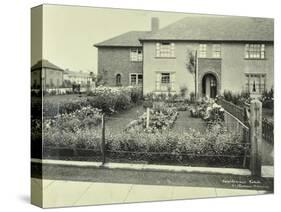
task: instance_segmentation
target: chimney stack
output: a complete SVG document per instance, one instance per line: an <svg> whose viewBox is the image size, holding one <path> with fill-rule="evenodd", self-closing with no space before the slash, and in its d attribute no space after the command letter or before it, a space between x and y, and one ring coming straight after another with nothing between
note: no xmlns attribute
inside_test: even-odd
<svg viewBox="0 0 281 212"><path fill-rule="evenodd" d="M159 29L159 19L156 17L152 17L151 22L151 31L154 32L158 31Z"/></svg>

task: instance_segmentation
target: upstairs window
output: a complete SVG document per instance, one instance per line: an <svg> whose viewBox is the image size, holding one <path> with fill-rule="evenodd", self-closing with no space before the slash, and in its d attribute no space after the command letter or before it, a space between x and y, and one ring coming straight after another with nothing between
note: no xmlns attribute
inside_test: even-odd
<svg viewBox="0 0 281 212"><path fill-rule="evenodd" d="M199 57L203 58L207 57L207 44L200 44L199 47Z"/></svg>
<svg viewBox="0 0 281 212"><path fill-rule="evenodd" d="M214 58L221 58L221 45L219 44L213 44L212 49L212 54Z"/></svg>
<svg viewBox="0 0 281 212"><path fill-rule="evenodd" d="M245 58L248 59L264 59L265 57L265 45L263 44L246 44L245 47Z"/></svg>
<svg viewBox="0 0 281 212"><path fill-rule="evenodd" d="M159 43L160 42L156 43L156 57L175 57L175 44L170 42L163 42Z"/></svg>
<svg viewBox="0 0 281 212"><path fill-rule="evenodd" d="M130 51L130 61L137 62L139 62L143 60L143 58L142 49L138 48L132 48Z"/></svg>
<svg viewBox="0 0 281 212"><path fill-rule="evenodd" d="M142 85L143 81L143 75L141 74L133 73L131 74L130 75L130 85L134 86L135 85Z"/></svg>

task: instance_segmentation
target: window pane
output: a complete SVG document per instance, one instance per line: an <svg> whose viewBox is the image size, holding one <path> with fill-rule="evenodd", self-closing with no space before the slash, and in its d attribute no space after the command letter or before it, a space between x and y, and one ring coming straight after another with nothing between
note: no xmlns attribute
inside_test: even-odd
<svg viewBox="0 0 281 212"><path fill-rule="evenodd" d="M175 44L173 43L167 42L163 42L161 43L157 43L156 46L156 56L159 57L174 57L174 52Z"/></svg>
<svg viewBox="0 0 281 212"><path fill-rule="evenodd" d="M143 76L144 75L140 74L138 76L138 84L142 84L143 82Z"/></svg>
<svg viewBox="0 0 281 212"><path fill-rule="evenodd" d="M170 73L162 73L161 79L161 83L166 84L170 83Z"/></svg>
<svg viewBox="0 0 281 212"><path fill-rule="evenodd" d="M133 61L142 61L142 49L137 48L133 48L132 50L131 48L130 55L130 60Z"/></svg>
<svg viewBox="0 0 281 212"><path fill-rule="evenodd" d="M205 44L200 44L199 47L199 57L206 57L207 55L207 45Z"/></svg>
<svg viewBox="0 0 281 212"><path fill-rule="evenodd" d="M136 85L136 81L137 77L136 79L136 74L131 74L131 80L130 78L131 82L131 85Z"/></svg>
<svg viewBox="0 0 281 212"><path fill-rule="evenodd" d="M262 59L266 58L265 57L265 44L246 44L245 47L245 58Z"/></svg>

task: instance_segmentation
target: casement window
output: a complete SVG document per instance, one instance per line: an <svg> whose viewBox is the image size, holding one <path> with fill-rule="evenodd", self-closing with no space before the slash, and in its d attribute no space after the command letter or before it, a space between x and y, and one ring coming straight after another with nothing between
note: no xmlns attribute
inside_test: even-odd
<svg viewBox="0 0 281 212"><path fill-rule="evenodd" d="M219 44L213 44L212 49L212 54L213 58L221 58L221 45Z"/></svg>
<svg viewBox="0 0 281 212"><path fill-rule="evenodd" d="M265 90L265 74L246 74L245 77L245 83L246 91L250 93L262 94Z"/></svg>
<svg viewBox="0 0 281 212"><path fill-rule="evenodd" d="M169 84L170 82L170 73L161 73L161 83L164 84Z"/></svg>
<svg viewBox="0 0 281 212"><path fill-rule="evenodd" d="M171 90L169 91L174 91L175 87L174 88L175 82L175 73L165 72L161 72L163 73L157 73L156 80L156 91L166 91Z"/></svg>
<svg viewBox="0 0 281 212"><path fill-rule="evenodd" d="M130 51L130 61L139 62L143 60L143 53L141 48L131 48Z"/></svg>
<svg viewBox="0 0 281 212"><path fill-rule="evenodd" d="M130 74L130 85L134 85L132 86L137 85L142 85L143 81L143 75L141 74L134 73Z"/></svg>
<svg viewBox="0 0 281 212"><path fill-rule="evenodd" d="M156 57L175 57L175 44L170 42L161 42L156 43Z"/></svg>
<svg viewBox="0 0 281 212"><path fill-rule="evenodd" d="M203 58L207 57L207 44L200 44L199 47L199 57Z"/></svg>
<svg viewBox="0 0 281 212"><path fill-rule="evenodd" d="M265 57L265 44L246 44L245 47L245 58L248 59L264 59Z"/></svg>

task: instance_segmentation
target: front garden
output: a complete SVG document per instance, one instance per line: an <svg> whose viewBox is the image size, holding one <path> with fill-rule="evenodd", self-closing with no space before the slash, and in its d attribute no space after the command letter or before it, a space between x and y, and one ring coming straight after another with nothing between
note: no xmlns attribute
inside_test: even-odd
<svg viewBox="0 0 281 212"><path fill-rule="evenodd" d="M101 161L101 140L102 134L101 126L102 114L106 115L105 128L105 149L107 161L139 163L167 164L202 166L241 167L245 156L245 146L241 141L240 135L236 135L226 130L223 126L222 121L223 110L213 102L201 102L195 104L187 100L182 101L175 97L164 96L155 98L150 96L143 98L139 89L131 87L125 88L106 88L102 87L93 92L79 98L54 101L48 101L48 97L44 100L43 139L44 150L43 155L44 158L71 160L80 160ZM126 113L135 107L142 107L143 109L138 116L129 120L127 125L122 126L123 130L115 131L108 127L111 119L123 118L117 115ZM180 120L190 122L192 116L204 121L206 129L202 132L196 129L186 129L184 132L180 133L174 129L179 118L183 114L187 116ZM42 142L34 137L31 142ZM147 111L149 111L149 122L147 118ZM148 106L149 110L145 110Z"/></svg>

